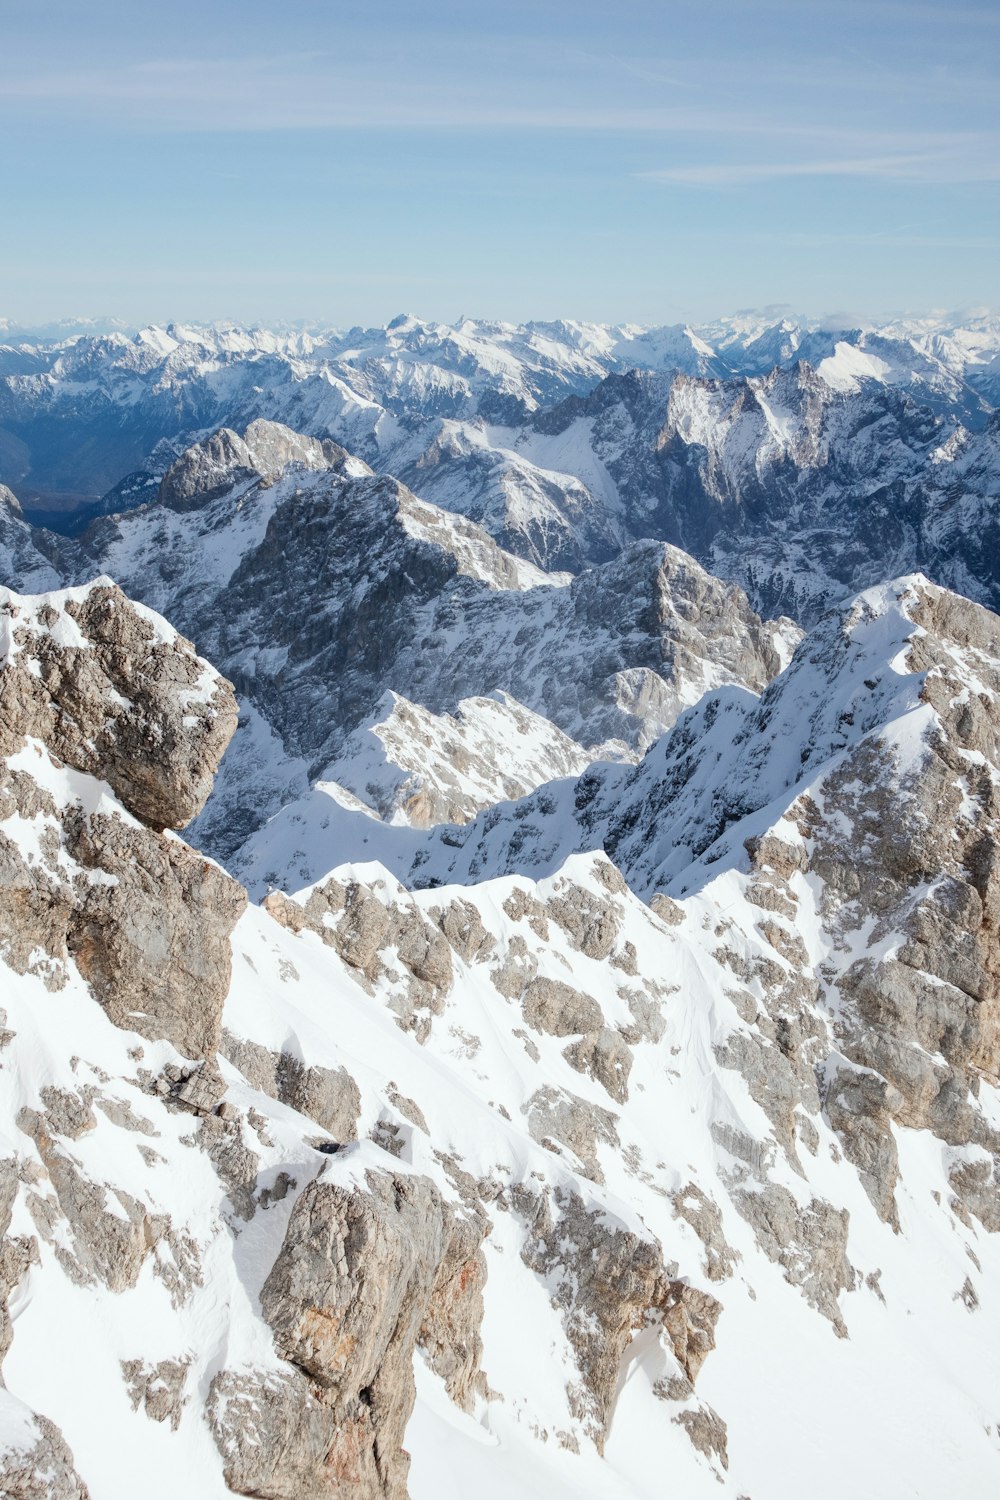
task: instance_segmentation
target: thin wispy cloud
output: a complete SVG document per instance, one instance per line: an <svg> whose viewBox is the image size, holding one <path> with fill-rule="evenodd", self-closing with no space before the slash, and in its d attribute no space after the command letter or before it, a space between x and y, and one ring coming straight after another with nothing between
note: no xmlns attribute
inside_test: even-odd
<svg viewBox="0 0 1000 1500"><path fill-rule="evenodd" d="M719 185L771 177L817 175L920 175L935 153L960 152L978 144L977 134L950 130L898 130L772 108L734 96L727 108L711 101L693 104L686 89L678 100L643 100L604 89L588 91L572 79L545 88L531 72L456 79L427 74L389 79L377 69L348 65L334 52L311 51L293 54L228 56L220 59L156 58L116 67L100 65L18 72L0 80L0 113L9 119L72 120L111 128L190 133L350 130L422 130L537 131L709 137L735 143L747 137L795 141L832 154L806 163L782 162L686 164L634 174L665 182Z"/></svg>
<svg viewBox="0 0 1000 1500"><path fill-rule="evenodd" d="M867 0L638 0L619 6L588 0L569 6L510 0L501 10L448 0L382 0L377 8L313 0L290 8L259 0L237 1L174 0L170 8L128 5L126 0L52 0L4 7L4 48L0 63L0 127L9 146L0 163L0 191L16 235L5 249L7 297L48 314L39 284L60 285L77 309L149 315L143 283L190 315L242 310L255 318L317 312L336 321L378 320L413 300L411 277L430 278L422 304L434 315L454 314L453 300L498 316L562 315L659 322L671 297L684 299L677 316L760 300L883 306L902 296L915 304L1000 297L995 246L1000 224L1000 69L997 1Z"/></svg>
<svg viewBox="0 0 1000 1500"><path fill-rule="evenodd" d="M861 178L929 183L947 181L983 182L1000 180L1000 159L961 160L946 152L918 152L914 153L798 161L723 162L686 164L634 173L642 180L668 185L715 188L736 187L783 179L806 178Z"/></svg>

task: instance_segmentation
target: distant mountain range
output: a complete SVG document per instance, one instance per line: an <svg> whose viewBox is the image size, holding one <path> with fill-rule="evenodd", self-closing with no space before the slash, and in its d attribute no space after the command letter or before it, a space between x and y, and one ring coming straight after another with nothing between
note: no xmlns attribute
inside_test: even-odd
<svg viewBox="0 0 1000 1500"><path fill-rule="evenodd" d="M570 322L509 324L468 319L451 326L400 316L381 329L273 331L219 325L147 327L134 334L113 330L27 334L0 323L0 480L56 510L99 499L129 472L164 467L172 444L175 452L219 425L241 426L261 415L303 431L334 437L370 462L392 450L416 420L447 419L519 427L569 395L586 396L607 376L632 370L724 380L759 376L806 361L833 390L850 395L867 385L897 388L940 416L982 427L1000 397L1000 317L986 315L960 322L932 319L895 322L879 328L833 330L805 322L744 315L696 328L681 325L650 329Z"/></svg>

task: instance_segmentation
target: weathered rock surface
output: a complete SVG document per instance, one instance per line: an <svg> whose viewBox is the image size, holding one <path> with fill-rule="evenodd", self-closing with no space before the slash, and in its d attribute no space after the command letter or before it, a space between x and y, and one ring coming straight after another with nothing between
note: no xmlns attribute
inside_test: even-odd
<svg viewBox="0 0 1000 1500"><path fill-rule="evenodd" d="M67 962L73 960L116 1025L173 1042L186 1056L203 1057L215 1051L231 965L229 935L247 901L243 890L218 868L160 829L186 822L201 807L236 719L231 689L156 617L134 606L114 586L98 584L38 601L3 593L3 662L0 683L0 812L37 828L38 855L25 858L11 834L0 827L0 885L6 893L0 918L0 936L9 964L19 972L44 971L50 984L64 983ZM47 761L58 771L63 763L88 776L98 772L135 817L102 806L100 791L65 779L48 791Z"/></svg>
<svg viewBox="0 0 1000 1500"><path fill-rule="evenodd" d="M15 1403L6 1392L0 1390L0 1412L3 1418L5 1435L15 1425L17 1434L0 1443L0 1491L7 1500L91 1500L90 1492L75 1469L72 1455L58 1428L48 1418L31 1412L19 1402Z"/></svg>
<svg viewBox="0 0 1000 1500"><path fill-rule="evenodd" d="M460 1359L449 1337L455 1303L446 1290L472 1256L459 1254L460 1266L446 1265L450 1225L438 1191L426 1179L370 1173L363 1191L316 1179L297 1200L280 1254L262 1288L261 1304L282 1356L310 1375L330 1413L330 1429L338 1448L356 1456L356 1466L349 1478L360 1495L405 1497L408 1462L401 1443L415 1396L412 1374L413 1352L425 1321L435 1330L439 1363L453 1364L452 1378L461 1390L469 1375L458 1371L470 1356Z"/></svg>
<svg viewBox="0 0 1000 1500"><path fill-rule="evenodd" d="M360 1093L357 1084L346 1068L333 1069L304 1063L290 1052L273 1052L259 1044L226 1032L222 1036L221 1051L255 1088L313 1120L337 1142L342 1144L357 1139L357 1123L361 1108Z"/></svg>
<svg viewBox="0 0 1000 1500"><path fill-rule="evenodd" d="M225 427L185 451L163 476L157 497L160 503L178 512L201 507L221 494L229 493L234 487L263 480L271 484L291 465L308 470L342 469L348 456L342 448L328 439L318 440L295 432L279 423L258 419L249 424L242 436Z"/></svg>
<svg viewBox="0 0 1000 1500"><path fill-rule="evenodd" d="M9 755L30 735L75 769L107 781L131 813L153 828L182 827L200 812L208 796L217 766L237 724L236 704L231 687L162 621L131 601L114 585L106 581L35 600L0 589L0 754Z"/></svg>
<svg viewBox="0 0 1000 1500"><path fill-rule="evenodd" d="M566 1332L578 1360L579 1384L569 1392L571 1406L599 1448L603 1449L612 1414L622 1356L636 1329L661 1324L688 1379L692 1384L714 1343L714 1328L722 1307L714 1297L675 1280L664 1263L662 1247L653 1239L644 1239L589 1208L578 1196L556 1195L555 1205L523 1185L511 1190L512 1207L527 1221L528 1233L522 1253L523 1260L553 1288L553 1302L562 1311Z"/></svg>

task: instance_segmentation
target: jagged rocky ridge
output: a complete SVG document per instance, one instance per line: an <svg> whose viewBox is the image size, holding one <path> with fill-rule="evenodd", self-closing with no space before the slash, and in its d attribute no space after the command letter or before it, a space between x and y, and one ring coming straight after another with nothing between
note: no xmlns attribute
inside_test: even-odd
<svg viewBox="0 0 1000 1500"><path fill-rule="evenodd" d="M236 716L231 690L162 621L105 582L37 599L3 594L3 1098L3 1482L12 1494L110 1498L139 1466L145 1494L390 1496L439 1494L445 1468L460 1492L652 1497L668 1479L684 1495L838 1495L846 1491L991 1493L1000 1459L994 1352L985 1334L998 1288L997 618L915 578L872 593L820 624L761 697L736 684L708 694L634 767L604 765L445 831L392 826L338 803L341 828L330 865L249 907L238 884L169 831L196 813ZM380 863L343 863L374 831ZM832 1428L851 1439L813 1463Z"/></svg>
<svg viewBox="0 0 1000 1500"><path fill-rule="evenodd" d="M386 460L421 496L474 517L508 548L542 566L578 569L612 556L636 537L659 537L690 552L711 571L744 586L757 609L808 624L845 595L899 573L917 569L994 607L1000 602L997 574L998 431L995 415L971 433L957 416L936 412L905 390L864 377L844 385L804 362L762 374L728 379L637 371L607 376L594 390L508 426L475 420L442 420L431 437L419 430L397 441Z"/></svg>
<svg viewBox="0 0 1000 1500"><path fill-rule="evenodd" d="M602 755L632 758L709 688L729 681L760 689L777 671L800 633L788 620L761 622L741 591L708 576L690 557L658 542L636 542L606 565L577 576L547 573L504 551L477 525L418 499L398 481L378 475L337 448L261 420L239 435L225 429L187 451L165 474L156 503L95 523L80 541L47 536L30 567L27 527L10 547L28 577L77 582L103 571L187 632L231 676L241 696L243 723L214 797L194 836L209 851L226 858L260 821L305 792L311 778L338 782L377 810L425 822L465 815ZM437 745L430 765L420 746L429 710ZM517 773L509 769L508 743L529 732ZM386 720L387 694L395 694L396 709Z"/></svg>

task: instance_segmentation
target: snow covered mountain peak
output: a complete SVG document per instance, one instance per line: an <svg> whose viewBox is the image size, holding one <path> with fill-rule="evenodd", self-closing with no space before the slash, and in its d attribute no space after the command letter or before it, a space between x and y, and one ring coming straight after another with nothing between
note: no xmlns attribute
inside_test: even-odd
<svg viewBox="0 0 1000 1500"><path fill-rule="evenodd" d="M0 457L20 490L0 495L0 1490L21 1500L115 1500L138 1473L145 1498L391 1500L519 1494L527 1500L653 1500L667 1486L688 1497L992 1494L1000 1461L994 1322L1000 1290L1000 666L997 422L990 320L843 330L786 317L781 309L700 329L399 319L374 331L171 327L0 348ZM110 476L87 524L37 527L39 498L72 507Z"/></svg>

